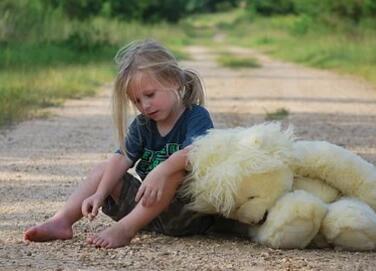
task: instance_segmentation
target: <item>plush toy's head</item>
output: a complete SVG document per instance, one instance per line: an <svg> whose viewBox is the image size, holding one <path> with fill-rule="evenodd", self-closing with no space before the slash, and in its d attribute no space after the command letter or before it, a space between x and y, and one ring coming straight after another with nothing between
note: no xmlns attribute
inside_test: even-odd
<svg viewBox="0 0 376 271"><path fill-rule="evenodd" d="M256 205L272 205L276 199L291 188L292 182L292 174L288 167L291 157L292 144L294 140L292 129L282 131L279 123L266 123L247 128L239 128L218 130L214 129L204 136L195 141L189 154L189 161L191 165L192 171L185 181L184 193L192 197L192 202L188 207L197 211L209 213L219 213L227 217L234 216L236 210L249 201L254 201ZM259 208L264 210L270 206Z"/></svg>

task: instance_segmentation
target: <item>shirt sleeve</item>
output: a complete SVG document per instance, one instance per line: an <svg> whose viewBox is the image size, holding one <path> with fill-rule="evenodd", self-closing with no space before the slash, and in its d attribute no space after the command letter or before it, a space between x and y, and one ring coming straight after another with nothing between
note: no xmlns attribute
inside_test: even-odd
<svg viewBox="0 0 376 271"><path fill-rule="evenodd" d="M192 113L189 117L187 121L187 131L185 139L182 145L182 148L184 148L192 143L195 138L202 135L206 134L207 130L213 128L213 123L209 113L204 107L198 106L194 108Z"/></svg>
<svg viewBox="0 0 376 271"><path fill-rule="evenodd" d="M141 157L143 148L143 144L142 133L140 125L141 120L137 116L132 122L129 126L127 132L125 140L125 149L127 157L131 160L133 164ZM121 150L120 149L115 152L118 153L123 154Z"/></svg>

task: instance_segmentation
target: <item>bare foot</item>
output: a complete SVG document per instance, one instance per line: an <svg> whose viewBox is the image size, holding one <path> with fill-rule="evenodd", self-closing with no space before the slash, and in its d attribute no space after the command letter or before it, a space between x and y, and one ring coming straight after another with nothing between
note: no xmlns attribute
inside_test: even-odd
<svg viewBox="0 0 376 271"><path fill-rule="evenodd" d="M44 223L32 227L27 229L24 233L24 241L44 242L48 241L57 240L65 240L73 238L73 233L72 226L61 220L56 219L52 218Z"/></svg>
<svg viewBox="0 0 376 271"><path fill-rule="evenodd" d="M93 236L87 237L87 243L97 247L108 248L117 248L122 247L128 245L136 233L133 233L133 231L129 231L127 227L121 223L117 222L112 226Z"/></svg>

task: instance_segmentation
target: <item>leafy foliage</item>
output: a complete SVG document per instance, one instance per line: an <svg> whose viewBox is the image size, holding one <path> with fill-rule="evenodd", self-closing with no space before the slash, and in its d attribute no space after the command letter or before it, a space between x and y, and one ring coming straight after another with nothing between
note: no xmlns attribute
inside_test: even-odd
<svg viewBox="0 0 376 271"><path fill-rule="evenodd" d="M237 6L240 1L238 0L153 0L59 0L40 0L41 3L56 8L61 8L68 17L83 20L92 16L105 14L123 19L124 20L141 20L145 22L157 22L161 21L176 22L185 16L193 13L212 12L229 9Z"/></svg>
<svg viewBox="0 0 376 271"><path fill-rule="evenodd" d="M254 11L263 15L269 16L275 14L286 14L293 13L294 11L294 5L293 0L248 0L247 3L250 8Z"/></svg>
<svg viewBox="0 0 376 271"><path fill-rule="evenodd" d="M376 0L299 0L246 0L247 6L252 11L267 16L278 14L305 14L313 17L314 16L324 17L328 16L335 16L352 20L357 22L364 17L371 17L376 15Z"/></svg>

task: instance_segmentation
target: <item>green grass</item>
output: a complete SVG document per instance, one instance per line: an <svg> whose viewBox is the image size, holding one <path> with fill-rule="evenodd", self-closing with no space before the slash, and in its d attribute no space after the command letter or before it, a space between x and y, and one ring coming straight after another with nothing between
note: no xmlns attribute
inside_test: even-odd
<svg viewBox="0 0 376 271"><path fill-rule="evenodd" d="M285 118L289 115L289 111L286 109L284 108L280 108L274 111L275 112L270 112L266 111L265 120L268 121L281 120Z"/></svg>
<svg viewBox="0 0 376 271"><path fill-rule="evenodd" d="M218 63L225 67L234 68L234 69L241 68L259 68L262 66L261 65L257 59L253 58L247 58L238 56L230 55L226 54L228 55L223 55L218 57L217 60Z"/></svg>
<svg viewBox="0 0 376 271"><path fill-rule="evenodd" d="M224 34L226 38L222 45L231 45L255 48L265 53L277 58L319 68L334 70L341 73L352 74L367 80L376 86L376 19L366 19L357 24L332 18L329 22L318 21L303 15L299 16L291 16L257 17L243 10L236 10L225 14L212 14L196 16L191 21L185 20L185 28L189 28L190 23L191 37L204 44L213 44L212 40L216 33ZM205 36L200 34L205 28Z"/></svg>
<svg viewBox="0 0 376 271"><path fill-rule="evenodd" d="M247 27L240 27L242 33L229 33L231 42L243 45L243 46L256 48L280 59L301 63L310 66L320 68L333 70L344 73L357 75L369 81L376 86L376 29L367 27L348 25L344 22L335 28L313 23L308 27L297 27L302 19L293 15L288 17L276 17L271 19L261 18L256 19ZM251 38L239 40L238 36L248 36Z"/></svg>
<svg viewBox="0 0 376 271"><path fill-rule="evenodd" d="M60 105L66 98L80 98L86 96L94 95L103 82L110 81L113 75L112 67L107 64L102 64L98 63L95 65L89 64L71 65L35 70L26 69L22 71L18 70L2 71L0 75L0 104L1 117L0 118L0 126L6 125L38 115L41 108Z"/></svg>
<svg viewBox="0 0 376 271"><path fill-rule="evenodd" d="M178 28L164 23L153 25L144 25L134 22L125 23L120 21L101 18L95 18L85 22L70 21L60 17L56 19L58 23L52 17L43 24L39 24L37 29L30 27L29 35L23 41L19 39L19 34L6 38L0 35L0 127L36 116L40 116L43 108L61 105L66 98L80 98L96 94L102 85L106 82L111 82L116 73L116 69L113 58L118 49L129 42L136 39L153 38L162 42L169 47L179 60L188 59L189 55L181 48L189 43L189 38Z"/></svg>

